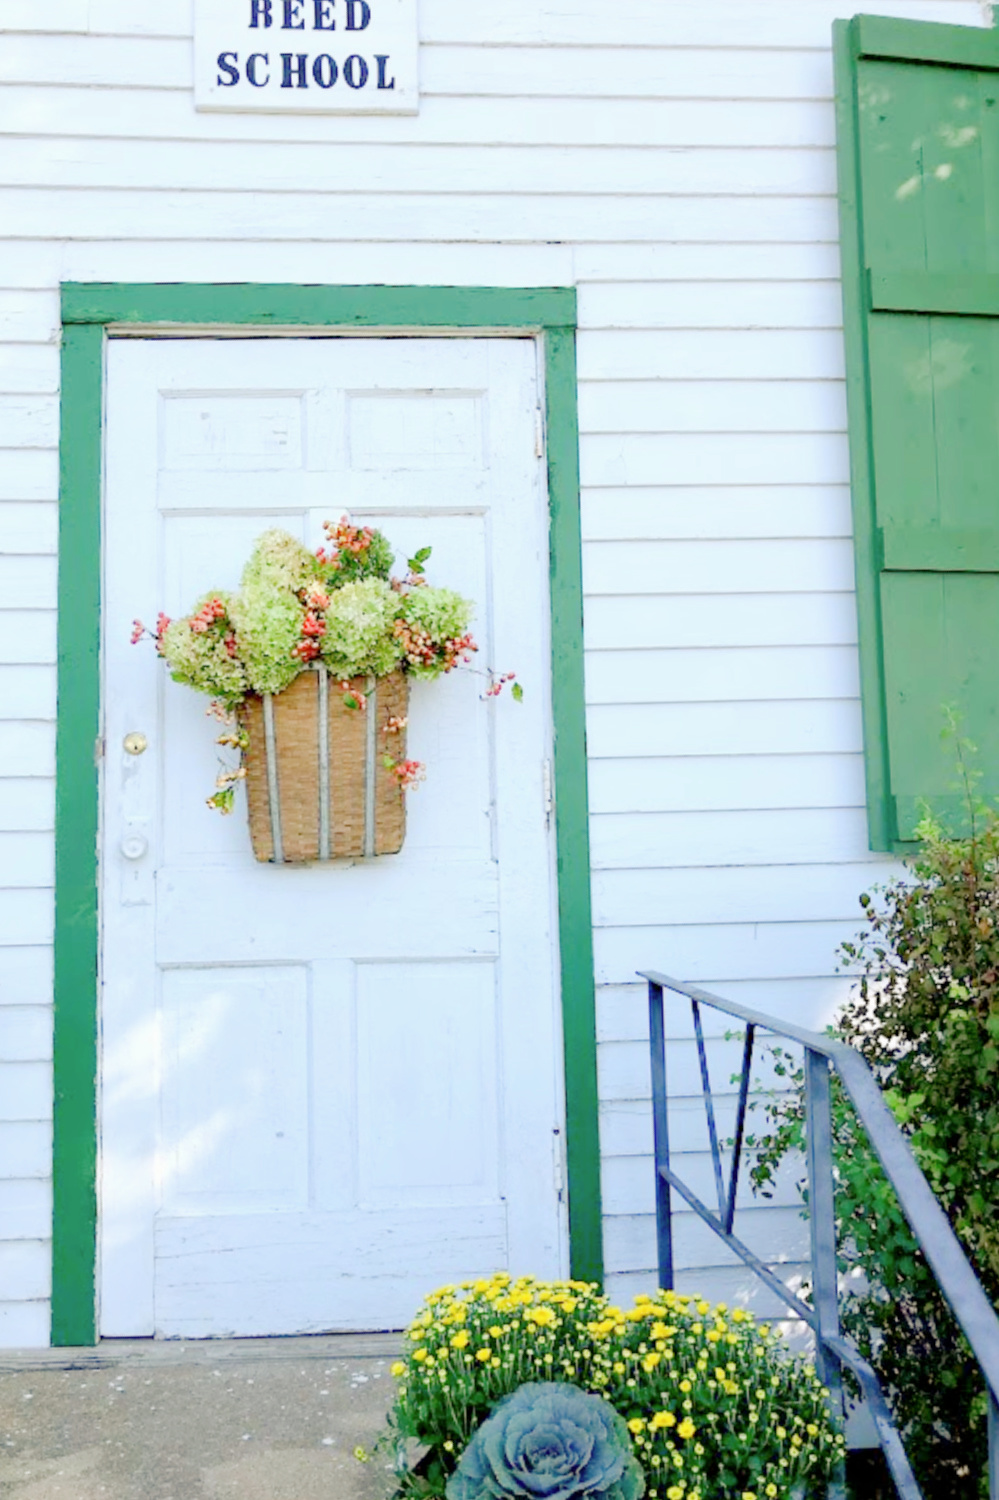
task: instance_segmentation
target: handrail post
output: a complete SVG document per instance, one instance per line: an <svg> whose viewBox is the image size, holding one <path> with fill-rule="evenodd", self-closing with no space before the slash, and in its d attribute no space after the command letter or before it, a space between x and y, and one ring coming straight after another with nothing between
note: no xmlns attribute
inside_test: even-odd
<svg viewBox="0 0 999 1500"><path fill-rule="evenodd" d="M828 1058L810 1048L805 1047L806 1133L811 1254L812 1300L816 1316L816 1367L824 1385L829 1389L831 1413L841 1422L844 1418L842 1383L839 1363L826 1347L825 1340L840 1335L830 1070ZM845 1475L842 1464L829 1485L828 1500L839 1500L845 1493Z"/></svg>
<svg viewBox="0 0 999 1500"><path fill-rule="evenodd" d="M674 1287L674 1272L671 1215L672 1209L670 1185L662 1170L670 1167L668 1107L662 986L649 981L650 1052L655 1159L658 1274L660 1289L671 1291Z"/></svg>

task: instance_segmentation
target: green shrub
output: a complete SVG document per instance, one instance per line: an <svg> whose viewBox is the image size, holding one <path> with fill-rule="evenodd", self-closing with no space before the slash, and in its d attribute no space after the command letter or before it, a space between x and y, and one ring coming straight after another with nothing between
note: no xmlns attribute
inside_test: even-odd
<svg viewBox="0 0 999 1500"><path fill-rule="evenodd" d="M906 876L862 898L867 930L841 950L844 962L860 976L858 986L838 1019L838 1034L866 1057L994 1305L999 1299L999 814L978 800L966 762L967 744L958 743L969 832L951 837L927 814L918 830L920 847ZM843 1323L874 1366L896 1414L927 1500L986 1494L987 1433L983 1380L848 1101L835 1083L833 1097L840 1267L844 1277ZM803 1074L780 1052L776 1069L793 1085L791 1093L768 1104L769 1133L751 1140L757 1154L752 1176L757 1190L770 1193L779 1161L804 1145Z"/></svg>

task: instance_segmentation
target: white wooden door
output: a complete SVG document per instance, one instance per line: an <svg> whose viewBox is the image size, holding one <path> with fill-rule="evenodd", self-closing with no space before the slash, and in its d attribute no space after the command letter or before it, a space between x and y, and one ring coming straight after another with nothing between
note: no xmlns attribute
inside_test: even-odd
<svg viewBox="0 0 999 1500"><path fill-rule="evenodd" d="M538 453L536 345L524 338L118 339L109 343L106 462L100 1329L105 1336L204 1337L400 1327L433 1285L502 1268L551 1276L563 1270L559 1166L560 1083L552 842L546 796L550 733L545 472ZM403 561L421 544L434 548L427 575L474 598L481 663L520 674L526 698L482 700L483 680L464 671L413 689L408 754L427 763L427 781L410 795L407 843L398 857L284 868L253 862L242 804L229 819L206 809L218 755L206 699L172 682L148 645L129 646L131 620L186 612L203 590L235 586L254 538L276 524L318 546L323 521L345 514L383 528ZM145 754L126 755L122 740L135 730L148 738Z"/></svg>

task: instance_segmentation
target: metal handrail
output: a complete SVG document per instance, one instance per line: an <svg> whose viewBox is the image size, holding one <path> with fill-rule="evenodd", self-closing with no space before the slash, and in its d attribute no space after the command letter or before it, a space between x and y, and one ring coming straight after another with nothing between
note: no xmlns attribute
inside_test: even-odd
<svg viewBox="0 0 999 1500"><path fill-rule="evenodd" d="M923 1500L876 1373L839 1328L830 1068L835 1069L892 1187L913 1233L982 1370L988 1394L989 1500L999 1500L999 1319L883 1096L869 1065L859 1052L841 1042L769 1016L652 970L641 972L649 987L659 1280L664 1290L673 1288L672 1195L674 1189L694 1211L815 1334L817 1367L836 1407L842 1408L840 1367L850 1368L864 1393L880 1443L901 1500ZM756 1031L764 1031L802 1045L805 1055L805 1114L811 1243L812 1305L802 1302L733 1232ZM719 1210L709 1209L673 1170L670 1157L663 998L665 990L685 997L691 1002ZM746 1028L730 1180L725 1186L700 1010L704 1005L744 1023ZM829 1500L839 1500L843 1493L842 1470L829 1483Z"/></svg>

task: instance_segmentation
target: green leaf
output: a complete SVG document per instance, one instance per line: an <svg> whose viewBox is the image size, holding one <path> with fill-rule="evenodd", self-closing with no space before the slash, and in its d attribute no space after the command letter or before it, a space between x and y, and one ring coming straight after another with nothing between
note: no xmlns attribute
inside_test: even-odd
<svg viewBox="0 0 999 1500"><path fill-rule="evenodd" d="M524 690L519 682L514 682L511 690L514 701L522 702L524 697Z"/></svg>

